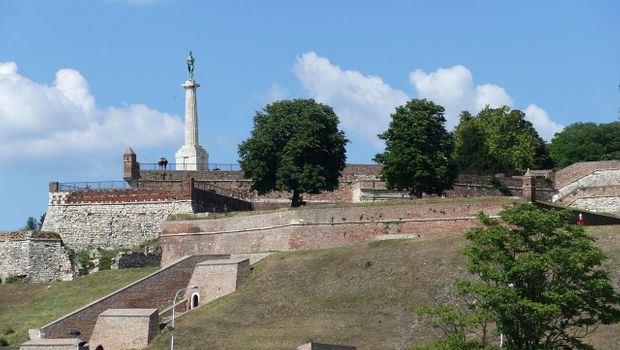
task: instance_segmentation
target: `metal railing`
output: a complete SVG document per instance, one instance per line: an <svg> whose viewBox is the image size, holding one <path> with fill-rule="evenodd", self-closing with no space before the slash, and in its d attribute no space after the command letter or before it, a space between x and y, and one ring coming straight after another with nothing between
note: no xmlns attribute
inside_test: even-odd
<svg viewBox="0 0 620 350"><path fill-rule="evenodd" d="M100 181L96 182L75 182L59 183L58 191L90 190L89 189L95 190L108 189L125 189L129 187L128 183L124 181Z"/></svg>
<svg viewBox="0 0 620 350"><path fill-rule="evenodd" d="M234 171L238 171L241 169L239 163L208 163L209 170L213 170ZM165 170L190 170L196 168L197 163L175 163L169 162L165 168ZM164 167L158 163L140 162L140 170L164 170Z"/></svg>

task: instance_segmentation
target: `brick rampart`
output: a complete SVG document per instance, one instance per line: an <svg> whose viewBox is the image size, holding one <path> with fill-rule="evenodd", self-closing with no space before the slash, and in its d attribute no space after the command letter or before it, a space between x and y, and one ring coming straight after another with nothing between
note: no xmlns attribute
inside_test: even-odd
<svg viewBox="0 0 620 350"><path fill-rule="evenodd" d="M420 236L461 234L478 224L477 216L481 211L491 215L497 215L503 206L517 199L508 197L484 201L465 201L458 203L409 205L398 205L292 210L266 214L239 216L217 219L177 221L168 221L163 224L161 238L162 248L162 264L184 255L199 254L238 253L270 251L288 251L331 247L355 243L368 242L383 234L414 234Z"/></svg>
<svg viewBox="0 0 620 350"><path fill-rule="evenodd" d="M171 304L177 290L188 286L195 266L198 263L206 260L210 257L200 256L192 256L183 259L172 265L166 267L126 287L104 297L74 312L44 326L40 330L43 338L65 338L70 331L78 329L84 339L89 339L99 315L108 309L151 308L162 310Z"/></svg>
<svg viewBox="0 0 620 350"><path fill-rule="evenodd" d="M182 200L191 200L191 191L188 191L174 188L148 189L133 189L89 190L72 191L66 196L65 203L70 204L103 203L117 203L138 202L159 201Z"/></svg>

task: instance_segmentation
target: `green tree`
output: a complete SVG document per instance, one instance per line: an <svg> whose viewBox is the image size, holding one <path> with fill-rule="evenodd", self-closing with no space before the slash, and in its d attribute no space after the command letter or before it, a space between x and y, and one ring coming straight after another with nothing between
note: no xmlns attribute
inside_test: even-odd
<svg viewBox="0 0 620 350"><path fill-rule="evenodd" d="M33 217L28 217L25 226L23 226L21 230L38 230L38 225L37 220Z"/></svg>
<svg viewBox="0 0 620 350"><path fill-rule="evenodd" d="M529 168L537 169L550 168L553 164L545 144L536 131L531 122L527 121L523 112L506 106L498 108L491 108L487 106L477 116L473 117L467 113L466 118L462 118L455 130L456 152L457 162L464 171L485 174L497 172L514 173L523 173Z"/></svg>
<svg viewBox="0 0 620 350"><path fill-rule="evenodd" d="M459 173L472 174L493 174L502 171L498 160L493 158L490 153L485 141L485 135L480 124L469 112L463 111L460 116L460 122L456 127L454 132L455 144L455 160L457 164Z"/></svg>
<svg viewBox="0 0 620 350"><path fill-rule="evenodd" d="M477 306L489 312L491 318L496 322L497 330L505 335L507 349L592 349L589 345L583 343L580 339L595 330L597 325L620 322L620 310L616 307L620 301L620 296L612 287L608 273L600 268L606 257L594 244L594 239L586 234L581 226L568 224L568 212L540 211L530 204L521 203L505 209L499 214L504 223L481 214L480 219L484 226L467 232L466 237L470 242L463 252L468 258L468 270L479 277L478 281L464 281L462 287L465 294L476 295L479 301Z"/></svg>
<svg viewBox="0 0 620 350"><path fill-rule="evenodd" d="M575 123L570 125L553 137L550 146L550 153L557 167L561 168L580 161L590 161L620 159L620 122L614 122L606 124L599 124L591 123Z"/></svg>
<svg viewBox="0 0 620 350"><path fill-rule="evenodd" d="M419 198L425 193L434 194L440 194L451 188L456 178L456 166L452 158L454 147L452 136L445 130L444 108L426 99L414 99L401 106L397 107L387 131L377 136L386 142L385 152L377 154L373 160L382 165L380 176L386 183L387 189L405 190Z"/></svg>
<svg viewBox="0 0 620 350"><path fill-rule="evenodd" d="M339 120L331 107L318 103L311 99L281 100L268 105L261 111L257 112L254 118L254 127L250 137L239 145L240 166L246 177L253 180L252 189L262 194L275 190L293 192L291 206L299 206L299 196L303 193L318 193L324 190L333 190L337 188L340 175L345 166L345 146L348 141L343 132L338 129Z"/></svg>

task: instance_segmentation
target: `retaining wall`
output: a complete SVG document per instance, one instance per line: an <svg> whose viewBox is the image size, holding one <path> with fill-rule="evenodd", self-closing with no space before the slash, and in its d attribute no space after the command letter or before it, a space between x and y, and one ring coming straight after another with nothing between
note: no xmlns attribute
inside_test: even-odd
<svg viewBox="0 0 620 350"><path fill-rule="evenodd" d="M45 326L40 329L41 337L46 338L64 338L71 330L79 330L84 339L89 339L99 315L107 309L152 308L161 310L171 304L177 290L188 287L195 265L210 258L203 256L187 257L148 276L130 285L104 297Z"/></svg>
<svg viewBox="0 0 620 350"><path fill-rule="evenodd" d="M44 230L58 233L66 245L75 250L80 250L96 248L107 249L132 248L148 240L159 237L161 223L172 213L191 213L195 211L191 200L167 200L144 202L139 201L125 202L76 203L76 194L71 192L50 192L47 214L42 229Z"/></svg>
<svg viewBox="0 0 620 350"><path fill-rule="evenodd" d="M11 233L0 234L0 280L5 281L8 276L20 277L29 282L48 282L58 280L71 280L74 274L71 263L68 251L62 246L62 241L53 235L45 232L35 231L23 231Z"/></svg>
<svg viewBox="0 0 620 350"><path fill-rule="evenodd" d="M421 237L428 235L450 235L461 234L475 226L479 225L477 216L481 211L491 215L497 215L504 205L519 199L506 197L483 201L465 201L414 205L398 205L292 210L266 214L237 216L217 219L174 221L168 221L163 224L161 238L162 250L162 264L172 261L180 256L198 254L239 253L271 251L288 251L331 247L370 241L383 234L413 234Z"/></svg>
<svg viewBox="0 0 620 350"><path fill-rule="evenodd" d="M609 161L603 161L581 162L575 163L562 169L557 171L555 175L555 186L558 190L562 188L584 176L596 170L603 169L616 169L620 168L620 160L613 160Z"/></svg>

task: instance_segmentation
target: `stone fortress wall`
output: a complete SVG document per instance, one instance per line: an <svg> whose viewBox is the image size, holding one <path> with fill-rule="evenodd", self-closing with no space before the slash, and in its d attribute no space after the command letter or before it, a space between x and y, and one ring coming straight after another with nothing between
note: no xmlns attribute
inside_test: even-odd
<svg viewBox="0 0 620 350"><path fill-rule="evenodd" d="M63 247L62 242L57 236L48 232L32 231L22 231L20 232L11 232L0 235L0 281L1 279L4 283L9 276L18 277L28 282L47 282L57 280L71 280L74 275L68 251Z"/></svg>
<svg viewBox="0 0 620 350"><path fill-rule="evenodd" d="M369 242L380 236L394 234L402 235L402 238L461 234L480 224L476 216L481 212L494 216L506 205L520 199L513 197L494 197L487 200L479 200L452 202L440 200L426 204L354 206L348 207L278 211L273 213L236 215L222 218L173 221L167 221L163 224L161 237L162 251L162 265L186 255L276 251L289 251L333 247L347 244Z"/></svg>
<svg viewBox="0 0 620 350"><path fill-rule="evenodd" d="M556 177L556 183L557 193L553 196L552 201L569 207L587 210L597 212L603 212L620 215L620 160L613 161L583 162L571 165L557 172Z"/></svg>

